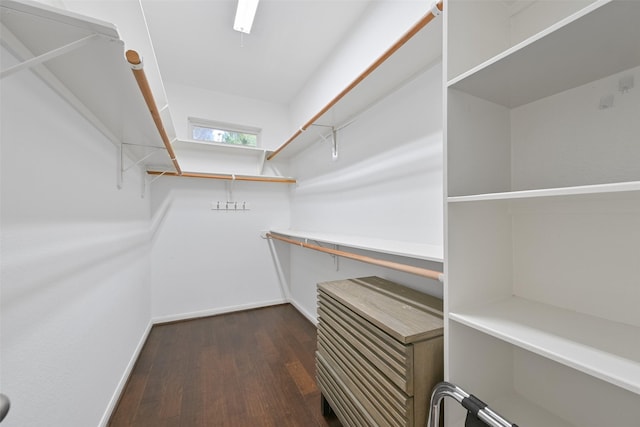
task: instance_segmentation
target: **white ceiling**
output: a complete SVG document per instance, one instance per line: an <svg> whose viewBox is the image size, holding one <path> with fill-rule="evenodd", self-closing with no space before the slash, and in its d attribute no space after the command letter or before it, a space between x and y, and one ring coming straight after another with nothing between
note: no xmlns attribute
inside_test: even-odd
<svg viewBox="0 0 640 427"><path fill-rule="evenodd" d="M242 36L232 28L237 0L141 0L160 69L165 84L181 84L287 105L363 13L372 0L260 0L251 34Z"/></svg>

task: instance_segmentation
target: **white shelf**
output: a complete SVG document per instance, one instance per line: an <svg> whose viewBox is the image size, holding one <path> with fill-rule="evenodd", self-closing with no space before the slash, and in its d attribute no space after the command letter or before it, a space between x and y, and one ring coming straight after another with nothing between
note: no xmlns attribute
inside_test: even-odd
<svg viewBox="0 0 640 427"><path fill-rule="evenodd" d="M29 51L28 56L39 56L93 34L98 35L86 45L44 62L45 74L53 75L53 79L44 80L63 96L101 130L106 129L107 137L115 144L126 143L125 152L135 161L154 151L157 151L141 164L174 171L174 168L124 54L124 42L120 39L115 26L111 24L37 3L3 0L0 10L2 24L23 46L18 48L9 46L14 53L24 55L23 47ZM11 80L10 75L4 79Z"/></svg>
<svg viewBox="0 0 640 427"><path fill-rule="evenodd" d="M628 182L568 187L530 190L506 192L461 196L448 197L447 201L451 203L502 200L512 200L536 198L587 195L600 195L620 193L635 192L640 191L640 181Z"/></svg>
<svg viewBox="0 0 640 427"><path fill-rule="evenodd" d="M189 140L176 140L173 144L176 154L180 161L186 175L193 174L206 174L222 176L255 178L253 180L290 180L296 181L293 177L285 176L272 164L266 164L266 157L270 151L263 148L242 146L229 144L204 142Z"/></svg>
<svg viewBox="0 0 640 427"><path fill-rule="evenodd" d="M304 239L365 250L381 253L437 262L443 262L443 250L442 246L409 242L396 241L349 235L343 235L328 233L321 233L305 231L282 229L271 229L272 232L283 235L300 239Z"/></svg>
<svg viewBox="0 0 640 427"><path fill-rule="evenodd" d="M276 175L250 174L236 174L224 172L209 172L187 171L183 170L181 176L174 172L170 172L148 169L146 174L158 176L158 178L162 176L201 179L210 179L232 181L266 182L290 184L294 184L296 182L295 178Z"/></svg>
<svg viewBox="0 0 640 427"><path fill-rule="evenodd" d="M529 401L516 392L512 390L509 394L501 395L491 400L491 402L486 402L490 408L498 413L505 418L521 427L535 427L539 426L550 427L578 427L549 412L537 405ZM450 425L457 426L464 426L467 412L460 407L456 414L451 413Z"/></svg>
<svg viewBox="0 0 640 427"><path fill-rule="evenodd" d="M173 143L173 147L177 150L180 149L187 149L211 151L212 152L229 154L241 156L254 157L258 157L262 155L268 155L271 151L263 148L230 144L207 142L192 140L177 140Z"/></svg>
<svg viewBox="0 0 640 427"><path fill-rule="evenodd" d="M334 127L338 128L347 123L413 78L421 71L427 68L442 57L442 18L437 16L382 63L370 74L345 95L331 108L312 123L316 125ZM296 155L314 143L322 141L321 135L325 137L330 134L331 130L325 127L309 126L278 154L278 157L290 158Z"/></svg>
<svg viewBox="0 0 640 427"><path fill-rule="evenodd" d="M566 310L516 297L512 297L483 307L457 311L449 313L450 319L577 370L640 395L640 328Z"/></svg>
<svg viewBox="0 0 640 427"><path fill-rule="evenodd" d="M519 44L449 81L449 87L501 105L513 108L607 76L640 65L640 50L637 45L640 38L640 2L600 0Z"/></svg>
<svg viewBox="0 0 640 427"><path fill-rule="evenodd" d="M501 413L501 415L508 417L511 421L522 427L527 426L562 427L577 427L529 401L514 391L507 395L500 396L492 401L491 408Z"/></svg>
<svg viewBox="0 0 640 427"><path fill-rule="evenodd" d="M500 415L522 427L528 426L533 427L537 426L552 427L578 427L569 423L528 400L516 392L512 390L510 393L498 396L487 403L491 409L499 413ZM463 426L465 422L466 412L460 408L452 418L451 425L458 426Z"/></svg>

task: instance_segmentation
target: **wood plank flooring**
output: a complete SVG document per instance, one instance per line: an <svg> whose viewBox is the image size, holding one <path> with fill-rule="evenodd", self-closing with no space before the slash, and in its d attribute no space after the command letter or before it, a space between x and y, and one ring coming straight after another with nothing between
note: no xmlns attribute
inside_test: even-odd
<svg viewBox="0 0 640 427"><path fill-rule="evenodd" d="M315 381L316 328L290 305L282 305L162 325L153 327L109 423L111 427L126 426L286 426L305 427L318 426L339 427L341 423L333 416L325 418L321 414L320 394Z"/></svg>

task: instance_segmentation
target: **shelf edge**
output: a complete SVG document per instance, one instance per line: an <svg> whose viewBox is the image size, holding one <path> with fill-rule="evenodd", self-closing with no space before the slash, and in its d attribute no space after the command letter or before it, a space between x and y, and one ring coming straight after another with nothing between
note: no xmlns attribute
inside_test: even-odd
<svg viewBox="0 0 640 427"><path fill-rule="evenodd" d="M481 316L483 312L489 311L494 312L500 310L500 302L467 313L463 311L449 312L448 317L456 322L556 362L560 364L634 393L640 394L640 361L636 361L611 353L563 338L559 335L552 335L550 339L566 340L565 345L569 347L580 347L581 354L586 354L593 360L587 361L587 357L577 360L565 351L564 353L558 348L549 348L547 344L541 343L541 338L537 337L530 339L525 339L521 334L506 330L509 328L498 328L489 321L479 321L473 317ZM546 333L541 329L536 329L528 325L505 316L503 320L512 324L516 323L521 327L537 331L541 334ZM616 372L608 371L601 366L622 366L626 367ZM636 381L629 381L629 375L633 370ZM603 324L613 324L617 322L602 320ZM593 359L601 361L600 365L596 365ZM598 320L595 316L582 315ZM563 309L557 309L559 314Z"/></svg>
<svg viewBox="0 0 640 427"><path fill-rule="evenodd" d="M447 81L447 87L456 89L454 86L467 78L485 69L515 53L532 45L539 40L565 26L613 1L611 0L598 0L571 15L535 34L517 44L477 65L470 69Z"/></svg>
<svg viewBox="0 0 640 427"><path fill-rule="evenodd" d="M268 182L273 183L279 183L292 184L296 183L295 178L278 176L259 175L237 174L239 175L224 173L217 174L213 173L187 172L182 172L181 174L171 171L165 171L151 170L152 169L145 171L150 175L166 176L190 178L215 179L221 180L238 181Z"/></svg>
<svg viewBox="0 0 640 427"><path fill-rule="evenodd" d="M588 185L571 187L560 187L554 188L516 191L495 193L487 193L475 195L457 196L451 196L446 198L448 203L456 203L480 201L509 200L513 200L533 198L556 197L570 196L607 194L640 191L640 181L628 181L630 182Z"/></svg>
<svg viewBox="0 0 640 427"><path fill-rule="evenodd" d="M346 236L342 237L333 235L292 230L270 229L274 233L302 239L306 239L331 244L335 244L363 250L416 259L441 263L444 262L444 256L442 252L435 254L429 254L412 251L402 251L393 249L389 250L381 246L371 245L367 245L363 243L359 243L355 241L359 236ZM386 242L400 244L403 242L393 241ZM369 239L384 242L384 239ZM360 237L365 240L368 238ZM417 242L416 245L422 245ZM430 245L435 247L438 245Z"/></svg>

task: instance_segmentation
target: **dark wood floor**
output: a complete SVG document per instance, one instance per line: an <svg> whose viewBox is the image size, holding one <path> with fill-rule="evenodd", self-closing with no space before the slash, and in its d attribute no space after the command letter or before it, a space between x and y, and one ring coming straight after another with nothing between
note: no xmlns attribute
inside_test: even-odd
<svg viewBox="0 0 640 427"><path fill-rule="evenodd" d="M341 426L336 417L324 418L320 412L320 393L316 385L314 354L316 346L316 328L289 304L222 315L153 327L119 402L110 420L110 426L297 426Z"/></svg>

